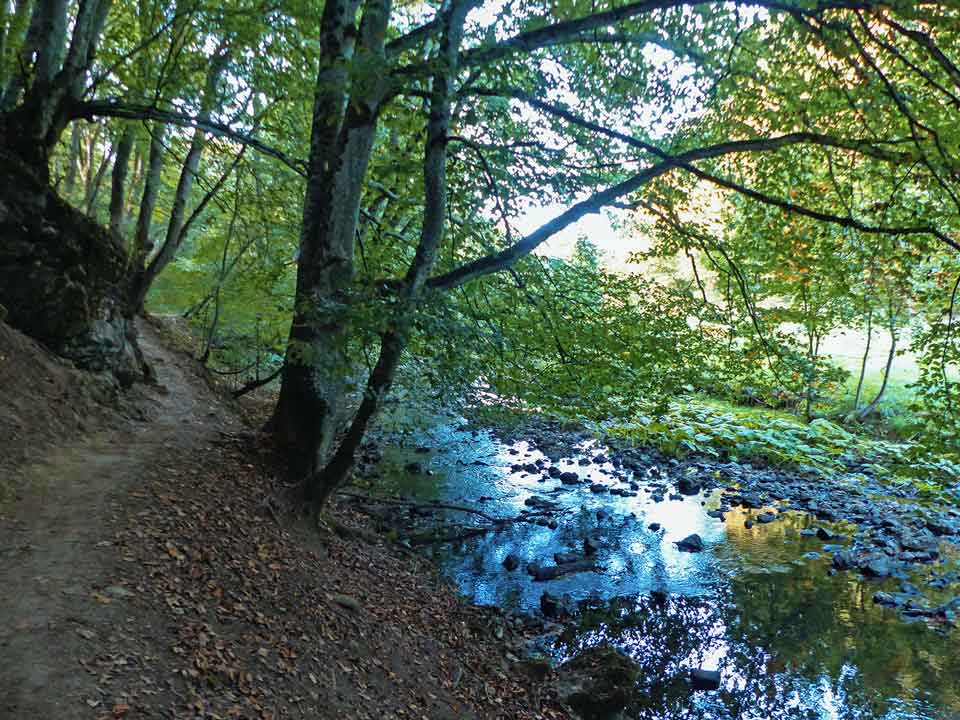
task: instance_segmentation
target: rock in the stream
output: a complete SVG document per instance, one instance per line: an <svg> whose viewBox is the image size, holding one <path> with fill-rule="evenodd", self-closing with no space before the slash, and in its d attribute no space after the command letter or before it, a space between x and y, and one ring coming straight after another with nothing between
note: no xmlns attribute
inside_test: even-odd
<svg viewBox="0 0 960 720"><path fill-rule="evenodd" d="M702 482L697 476L684 476L678 481L677 486L680 493L686 495L695 495L699 493L703 486Z"/></svg>
<svg viewBox="0 0 960 720"><path fill-rule="evenodd" d="M653 522L648 525L648 529L654 532L658 532L661 528L661 524L657 522Z"/></svg>
<svg viewBox="0 0 960 720"><path fill-rule="evenodd" d="M541 611L546 617L557 618L561 616L563 611L560 599L548 592L544 591L540 598L540 605Z"/></svg>
<svg viewBox="0 0 960 720"><path fill-rule="evenodd" d="M407 473L414 474L423 474L423 467L421 463L417 462L410 462L405 465L404 468Z"/></svg>
<svg viewBox="0 0 960 720"><path fill-rule="evenodd" d="M582 557L574 553L554 553L554 561L559 565L574 563L583 559Z"/></svg>
<svg viewBox="0 0 960 720"><path fill-rule="evenodd" d="M694 669L691 673L691 684L694 690L700 690L711 691L719 689L721 682L720 672L701 669Z"/></svg>
<svg viewBox="0 0 960 720"><path fill-rule="evenodd" d="M756 521L762 524L767 524L772 522L777 519L777 514L769 512L765 512L758 515L757 514Z"/></svg>
<svg viewBox="0 0 960 720"><path fill-rule="evenodd" d="M699 535L694 533L675 543L680 551L695 553L703 551L705 546L703 540Z"/></svg>
<svg viewBox="0 0 960 720"><path fill-rule="evenodd" d="M872 555L860 561L860 568L864 575L877 578L885 578L890 576L893 572L893 568L889 560L885 557L881 555Z"/></svg>
<svg viewBox="0 0 960 720"><path fill-rule="evenodd" d="M565 471L567 472L562 472L559 476L560 481L564 484L579 484L579 475L575 472L569 471Z"/></svg>
<svg viewBox="0 0 960 720"><path fill-rule="evenodd" d="M827 542L832 541L838 539L838 535L830 530L826 528L821 527L817 527L815 530L816 536L820 539Z"/></svg>
<svg viewBox="0 0 960 720"><path fill-rule="evenodd" d="M559 700L570 707L584 720L612 720L620 715L633 698L640 669L629 657L609 646L599 646L586 649L570 661L558 668L557 695Z"/></svg>
<svg viewBox="0 0 960 720"><path fill-rule="evenodd" d="M584 538L583 544L584 552L587 556L596 554L598 547L590 538Z"/></svg>
<svg viewBox="0 0 960 720"><path fill-rule="evenodd" d="M762 508L764 504L757 494L742 494L740 497L740 505L747 509L757 509Z"/></svg>
<svg viewBox="0 0 960 720"><path fill-rule="evenodd" d="M667 590L661 588L657 588L650 591L650 597L656 604L661 605L665 605L669 597Z"/></svg>
<svg viewBox="0 0 960 720"><path fill-rule="evenodd" d="M508 571L513 571L517 569L520 565L520 561L517 555L510 553L504 559L502 563L503 567Z"/></svg>
<svg viewBox="0 0 960 720"><path fill-rule="evenodd" d="M554 466L550 466L547 470L547 474L552 478L558 478L562 475L562 471L558 467Z"/></svg>

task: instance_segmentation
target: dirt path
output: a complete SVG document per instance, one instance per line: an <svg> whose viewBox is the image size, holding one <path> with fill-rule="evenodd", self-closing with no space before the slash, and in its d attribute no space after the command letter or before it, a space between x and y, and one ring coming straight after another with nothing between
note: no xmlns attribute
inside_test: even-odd
<svg viewBox="0 0 960 720"><path fill-rule="evenodd" d="M14 484L18 495L0 507L0 716L6 720L79 717L97 707L96 675L84 667L83 659L92 653L91 643L102 633L122 632L136 620L126 617L123 602L114 602L127 591L110 583L121 561L111 547L116 524L137 503L136 492L150 474L161 471L162 460L187 456L235 423L183 358L164 348L151 326L141 327L141 347L158 375L159 387L140 389L150 422L119 421L118 425L54 449L41 460L18 469Z"/></svg>

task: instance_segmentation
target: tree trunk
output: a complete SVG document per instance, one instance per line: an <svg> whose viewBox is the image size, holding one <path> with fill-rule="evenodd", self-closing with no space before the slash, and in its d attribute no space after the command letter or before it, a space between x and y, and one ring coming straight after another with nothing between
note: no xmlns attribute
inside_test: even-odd
<svg viewBox="0 0 960 720"><path fill-rule="evenodd" d="M74 124L71 130L68 159L64 182L64 195L68 200L73 193L76 185L76 180L80 164L81 144L81 128L79 124Z"/></svg>
<svg viewBox="0 0 960 720"><path fill-rule="evenodd" d="M198 128L194 133L180 175L171 210L165 238L160 250L146 266L136 271L131 286L131 305L138 313L143 314L146 297L153 282L174 258L186 235L187 207L206 144L205 132ZM229 59L229 54L222 44L209 66L198 117L202 121L208 121L218 95L218 86ZM154 153L151 148L151 164Z"/></svg>
<svg viewBox="0 0 960 720"><path fill-rule="evenodd" d="M897 331L897 320L896 315L891 306L890 313L890 321L889 330L891 338L891 344L884 370L882 382L881 386L876 395L871 401L858 415L858 419L862 422L875 410L882 398L888 385L889 379L896 353L898 340Z"/></svg>
<svg viewBox="0 0 960 720"><path fill-rule="evenodd" d="M868 311L867 316L867 336L864 351L860 368L858 381L855 394L853 413L859 412L863 386L865 378L865 373L871 347L872 335L872 321L873 309L871 305Z"/></svg>
<svg viewBox="0 0 960 720"><path fill-rule="evenodd" d="M220 266L213 296L214 308L213 316L206 334L205 347L199 359L204 366L209 360L215 338L220 316L221 304L220 300L221 290L228 272L228 267L229 248L233 238L240 205L239 182L234 197L235 200L233 211L223 247Z"/></svg>
<svg viewBox="0 0 960 720"><path fill-rule="evenodd" d="M322 471L309 479L307 497L318 510L340 486L345 484L370 421L375 416L381 401L389 391L407 343L407 335L415 315L417 302L423 286L433 267L443 236L447 203L446 161L451 112L451 97L466 14L472 6L470 2L458 2L445 15L446 30L438 60L442 70L433 77L424 159L424 214L419 243L400 292L401 300L392 320L392 329L382 335L380 352L377 363L368 380L361 404L337 450Z"/></svg>
<svg viewBox="0 0 960 720"><path fill-rule="evenodd" d="M13 14L7 22L5 14L0 14L0 18L4 23L0 30L1 35L0 40L0 112L11 109L16 100L17 91L15 87L20 74L14 72L18 57L13 56L10 49L21 45L28 27L30 15L30 0L16 0ZM4 2L3 7L5 11L8 3Z"/></svg>
<svg viewBox="0 0 960 720"><path fill-rule="evenodd" d="M71 38L64 59L63 54L67 27L66 0L37 0L21 55L22 70L12 80L4 99L4 113L0 120L0 143L19 156L24 163L45 180L49 180L49 158L69 121L69 109L82 96L96 47L103 30L111 0L86 0L78 4L76 15L73 19ZM29 88L26 83L31 58L35 58ZM22 92L22 101L17 104Z"/></svg>
<svg viewBox="0 0 960 720"><path fill-rule="evenodd" d="M348 74L354 52L353 24L358 5L357 0L327 0L321 26L322 57L316 83L308 174L301 232L295 303L278 403L271 425L280 443L286 447L291 474L300 482L313 477L328 455L337 425L343 399L343 379L348 369L345 353L344 292L352 280L354 265L354 244L364 180L372 151L381 103L387 88L385 74L361 97L349 103ZM384 62L384 41L390 13L390 0L367 0L359 33L359 51L367 62Z"/></svg>
<svg viewBox="0 0 960 720"><path fill-rule="evenodd" d="M110 165L111 159L114 153L114 148L111 146L100 162L88 185L85 201L85 205L86 213L94 218L95 203L107 169ZM91 150L91 161L93 154Z"/></svg>
<svg viewBox="0 0 960 720"><path fill-rule="evenodd" d="M124 214L126 183L130 158L133 148L134 135L132 129L129 125L125 125L118 143L113 166L109 213L110 217L109 224L110 230L119 237L121 236L122 223Z"/></svg>
<svg viewBox="0 0 960 720"><path fill-rule="evenodd" d="M135 275L142 272L145 266L146 260L153 248L151 236L152 220L157 201L160 186L163 161L165 126L158 126L153 128L150 145L148 164L139 209L133 243L132 263Z"/></svg>

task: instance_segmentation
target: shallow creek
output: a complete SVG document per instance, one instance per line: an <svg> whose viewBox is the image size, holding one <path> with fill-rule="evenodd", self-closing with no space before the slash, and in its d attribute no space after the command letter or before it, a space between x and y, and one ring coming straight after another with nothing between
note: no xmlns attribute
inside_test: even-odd
<svg viewBox="0 0 960 720"><path fill-rule="evenodd" d="M722 521L706 514L720 505L720 491L655 501L642 478L608 463L579 463L603 450L590 442L572 446L567 456L552 464L525 442L506 444L487 434L448 424L406 440L405 447L388 447L379 468L378 489L408 498L469 505L497 517L516 517L532 495L558 503L557 529L521 522L504 530L429 549L448 578L477 603L495 605L507 610L537 613L544 590L580 607L576 622L541 638L542 648L560 662L593 643L610 642L641 665L640 687L647 702L630 717L657 719L693 718L960 719L960 632L922 621L911 622L871 600L877 591L902 591L904 582L914 583L940 602L950 598L949 588L937 594L926 585L932 573L955 569L956 561L914 567L906 578L870 581L853 572L830 573L832 545L800 531L826 525L803 513L783 512L773 523L744 525L764 510L732 508ZM582 552L585 537L595 544L598 570L567 575L547 582L535 582L525 570L526 563L552 564L553 553ZM510 468L538 461L577 473L586 484L566 485L538 474ZM691 668L720 669L722 681L718 691L692 691L687 680ZM591 491L591 483L622 489L630 479L639 480L636 496L626 497ZM704 540L704 552L680 552L675 543L694 532ZM508 572L502 562L509 553L518 556L520 568ZM857 529L831 524L831 530L851 535ZM424 472L408 472L410 462L421 463ZM644 470L656 478L657 468Z"/></svg>

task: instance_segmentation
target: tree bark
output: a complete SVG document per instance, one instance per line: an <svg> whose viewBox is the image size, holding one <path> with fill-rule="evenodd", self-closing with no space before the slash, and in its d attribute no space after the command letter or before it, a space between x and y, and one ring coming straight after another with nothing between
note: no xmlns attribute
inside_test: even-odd
<svg viewBox="0 0 960 720"><path fill-rule="evenodd" d="M309 479L308 498L318 510L340 486L345 483L353 466L356 453L372 418L376 415L381 401L389 391L407 343L407 336L414 317L419 296L432 269L443 237L447 204L446 159L451 115L452 86L458 70L459 47L462 41L465 18L472 5L468 0L453 4L445 13L446 31L441 42L438 60L441 70L434 75L430 100L424 159L424 213L419 243L400 290L400 302L392 320L392 328L382 335L378 361L368 380L361 404L336 452L321 471Z"/></svg>
<svg viewBox="0 0 960 720"><path fill-rule="evenodd" d="M206 143L205 132L197 128L194 133L182 167L170 214L165 238L160 250L145 267L136 271L131 286L130 303L137 313L143 314L146 297L154 281L174 258L185 237L187 229L187 208ZM227 48L222 44L208 67L199 116L202 121L208 120L219 94L219 84L229 59Z"/></svg>
<svg viewBox="0 0 960 720"><path fill-rule="evenodd" d="M868 311L867 316L867 336L858 379L855 395L853 413L855 414L859 412L863 386L865 378L865 373L871 347L872 335L873 330L872 325L873 308L871 306Z"/></svg>
<svg viewBox="0 0 960 720"><path fill-rule="evenodd" d="M71 106L80 100L112 0L87 0L79 3L72 24L72 31L65 58L63 54L67 27L66 0L37 0L21 55L23 71L14 77L4 97L4 112L0 120L0 141L44 180L49 180L49 158L71 118ZM31 84L26 87L26 69L31 58L35 58Z"/></svg>
<svg viewBox="0 0 960 720"><path fill-rule="evenodd" d="M353 25L358 8L358 0L327 0L321 24L321 57L315 92L308 173L301 232L294 315L291 324L279 399L271 425L280 443L286 447L291 475L300 482L313 477L329 453L343 400L343 379L348 367L345 354L344 293L354 273L354 246L363 186L374 142L380 107L387 89L386 71L358 98L350 98L349 75L355 45ZM391 10L391 0L367 0L363 12L357 49L368 71L373 64L385 65L384 40Z"/></svg>
<svg viewBox="0 0 960 720"><path fill-rule="evenodd" d="M132 128L125 126L118 143L113 166L109 212L110 217L109 224L110 230L119 237L121 236L121 228L124 215L126 184L130 158L133 148L134 137Z"/></svg>
<svg viewBox="0 0 960 720"><path fill-rule="evenodd" d="M161 173L163 164L164 140L165 126L155 126L151 135L148 164L139 209L134 236L132 259L135 275L143 272L146 260L153 248L151 236L152 220L158 197L161 180ZM135 276L134 282L138 282Z"/></svg>

